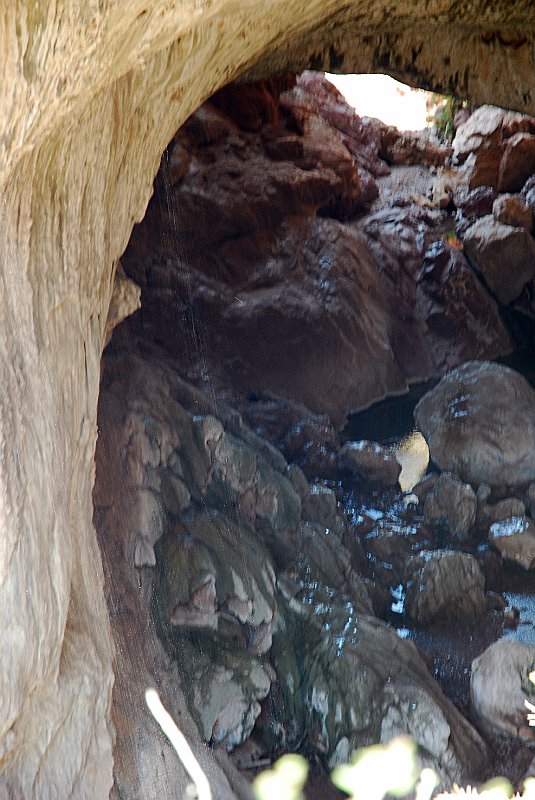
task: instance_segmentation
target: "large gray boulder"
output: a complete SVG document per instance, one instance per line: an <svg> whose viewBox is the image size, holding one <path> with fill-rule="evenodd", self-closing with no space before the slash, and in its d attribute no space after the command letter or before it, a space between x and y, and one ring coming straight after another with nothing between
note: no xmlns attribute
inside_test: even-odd
<svg viewBox="0 0 535 800"><path fill-rule="evenodd" d="M521 375L508 367L488 362L470 361L448 373L439 384L422 398L415 409L416 424L427 440L432 458L441 470L453 472L467 482L475 486L485 483L492 487L516 486L526 484L535 479L535 392Z"/></svg>
<svg viewBox="0 0 535 800"><path fill-rule="evenodd" d="M470 688L473 710L483 727L491 732L535 743L535 728L528 726L526 701L533 703L535 698L535 686L528 677L535 667L535 646L508 639L502 639L493 644L472 662L472 671Z"/></svg>

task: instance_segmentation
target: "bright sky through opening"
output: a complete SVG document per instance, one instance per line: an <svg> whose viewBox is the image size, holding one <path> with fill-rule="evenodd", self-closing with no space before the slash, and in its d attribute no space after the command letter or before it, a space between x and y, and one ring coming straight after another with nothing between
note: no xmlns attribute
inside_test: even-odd
<svg viewBox="0 0 535 800"><path fill-rule="evenodd" d="M394 125L401 130L420 130L426 127L426 103L429 93L422 90L414 89L399 82L388 76L380 74L336 75L327 74L326 76L339 90L343 94L350 105L354 107L359 116L375 117L390 125Z"/></svg>

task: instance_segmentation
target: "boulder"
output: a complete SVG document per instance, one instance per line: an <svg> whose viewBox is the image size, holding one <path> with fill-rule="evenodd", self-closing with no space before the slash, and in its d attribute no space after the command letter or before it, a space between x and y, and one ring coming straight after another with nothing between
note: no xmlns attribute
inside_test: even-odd
<svg viewBox="0 0 535 800"><path fill-rule="evenodd" d="M502 109L489 105L483 105L474 111L470 117L457 131L452 143L453 151L458 161L464 161L470 154L500 143L501 139L501 128L504 116L506 112Z"/></svg>
<svg viewBox="0 0 535 800"><path fill-rule="evenodd" d="M494 202L497 195L496 190L491 186L481 185L476 188L469 191L459 204L459 209L467 220L472 221L483 216L489 215L492 211Z"/></svg>
<svg viewBox="0 0 535 800"><path fill-rule="evenodd" d="M499 167L497 190L504 192L514 192L520 190L528 177L535 172L535 134L526 132L518 132L505 141ZM535 123L532 128L535 130Z"/></svg>
<svg viewBox="0 0 535 800"><path fill-rule="evenodd" d="M489 534L489 541L501 554L503 558L516 563L527 570L535 568L535 521L523 515L516 515L491 524Z"/></svg>
<svg viewBox="0 0 535 800"><path fill-rule="evenodd" d="M393 452L375 442L364 440L347 442L341 449L338 460L339 468L369 482L385 486L392 486L397 484L401 470L401 466Z"/></svg>
<svg viewBox="0 0 535 800"><path fill-rule="evenodd" d="M464 248L469 260L482 276L489 289L500 302L506 304L511 302L519 296L523 288L535 275L535 242L528 231L522 227L516 227L500 222L492 216L487 216L476 221L464 234Z"/></svg>
<svg viewBox="0 0 535 800"><path fill-rule="evenodd" d="M492 207L492 212L497 221L509 226L524 228L531 233L533 222L533 212L522 195L518 194L500 194L495 200Z"/></svg>
<svg viewBox="0 0 535 800"><path fill-rule="evenodd" d="M453 151L459 162L464 163L465 178L470 188L485 185L489 185L502 192L514 192L520 190L528 177L535 171L535 120L531 117L487 105L477 108L467 122L459 128L453 141Z"/></svg>
<svg viewBox="0 0 535 800"><path fill-rule="evenodd" d="M320 483L316 483L309 486L308 490L302 503L302 513L303 519L325 526L327 528L335 528L337 525L337 506L336 497L332 489Z"/></svg>
<svg viewBox="0 0 535 800"><path fill-rule="evenodd" d="M407 612L414 621L424 624L445 621L479 614L487 609L487 603L484 591L485 581L482 571L476 559L468 554L454 551L438 550L432 552L424 551L408 560L405 570L406 596L405 605Z"/></svg>
<svg viewBox="0 0 535 800"><path fill-rule="evenodd" d="M480 738L441 693L411 642L400 639L391 627L364 614L354 615L351 603L338 593L329 592L319 584L298 588L281 575L279 603L281 618L273 639L271 657L279 679L270 692L268 707L278 726L265 725L262 732L266 745L272 748L276 732L284 731L289 750L306 734L309 745L331 766L335 763L343 745L346 752L368 741L369 731L375 729L382 742L402 733L411 735L422 750L422 766L437 765L441 778L448 783L459 770L461 763L475 757L475 771L486 757L486 749Z"/></svg>
<svg viewBox="0 0 535 800"><path fill-rule="evenodd" d="M461 481L448 473L442 473L436 481L431 492L426 495L424 505L424 518L427 522L434 523L439 522L445 524L453 534L461 538L466 536L476 521L477 501L476 494L470 485Z"/></svg>
<svg viewBox="0 0 535 800"><path fill-rule="evenodd" d="M535 392L521 375L508 367L487 362L471 361L453 370L420 400L415 410L416 425L423 433L429 445L431 457L441 469L458 475L462 480L475 486L485 483L492 487L519 486L535 480Z"/></svg>
<svg viewBox="0 0 535 800"><path fill-rule="evenodd" d="M511 519L513 517L523 517L525 514L525 505L519 498L513 497L505 498L493 504L487 503L488 497L485 491L480 491L484 488L491 489L483 484L478 488L477 497L477 524L480 529L488 529L493 523L500 522Z"/></svg>
<svg viewBox="0 0 535 800"><path fill-rule="evenodd" d="M535 646L506 638L496 642L486 649L483 654L473 661L470 689L473 710L481 726L492 734L511 737L531 744L535 743L535 728L528 726L526 702L535 703L535 685L530 681L528 676L535 668Z"/></svg>

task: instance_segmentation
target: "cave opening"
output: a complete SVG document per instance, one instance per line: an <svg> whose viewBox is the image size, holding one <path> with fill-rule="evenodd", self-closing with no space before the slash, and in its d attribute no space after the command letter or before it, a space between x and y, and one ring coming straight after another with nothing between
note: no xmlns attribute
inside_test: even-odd
<svg viewBox="0 0 535 800"><path fill-rule="evenodd" d="M485 431L474 430L465 459L462 441L433 450L430 468L418 440L415 452L422 464L414 485L398 486L401 464L411 451L414 406L418 403L428 442L449 411L454 425L468 413L466 396L480 385L496 400L510 373L479 372L458 376L454 395L424 400L443 377L460 365L476 361L519 366L533 384L535 242L532 237L535 196L535 119L489 107L476 108L452 144L358 116L323 74L308 72L257 83L229 85L207 101L179 130L164 153L151 202L120 261L125 277L141 287L141 309L116 328L103 356L94 516L105 568L109 606L118 650L114 707L117 797L135 763L162 747L144 737L128 742L130 701L150 676L210 767L203 741L214 749L237 796L247 796L238 774L248 779L284 752L303 752L316 767L308 797L340 797L321 777L358 747L408 732L419 744L422 764L435 767L444 786L467 778L481 780L499 770L517 783L530 771L533 759L521 721L490 717L480 693L470 698L471 665L496 642L508 641L515 658L532 658L535 644L534 543L535 479L470 476L465 460L486 461ZM534 427L529 385L515 385L514 401L519 403L509 449L520 448ZM472 413L503 438L507 425L492 404ZM517 551L506 548L518 533L522 539ZM473 675L493 667L479 661Z"/></svg>

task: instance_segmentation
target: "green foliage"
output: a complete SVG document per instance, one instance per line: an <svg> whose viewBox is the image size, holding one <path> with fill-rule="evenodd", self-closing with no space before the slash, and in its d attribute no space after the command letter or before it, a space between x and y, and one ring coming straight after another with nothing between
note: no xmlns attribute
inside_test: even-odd
<svg viewBox="0 0 535 800"><path fill-rule="evenodd" d="M455 97L436 94L432 94L428 110L427 122L433 127L438 137L445 142L451 142L455 133L455 129L454 120L456 115L460 110L465 109L469 111L473 110L471 104L466 100L460 100Z"/></svg>
<svg viewBox="0 0 535 800"><path fill-rule="evenodd" d="M295 754L289 754L280 758L274 765L272 769L261 773L257 776L253 784L254 793L257 800L301 800L302 796L301 792L305 784L308 772L308 764L304 758Z"/></svg>
<svg viewBox="0 0 535 800"><path fill-rule="evenodd" d="M408 736L399 736L386 745L376 745L361 749L353 754L350 763L336 767L331 775L335 786L348 794L350 800L382 800L385 796L402 798L413 792L414 800L430 800L439 782L437 775L433 770L426 768L419 772L417 761L417 746ZM286 755L277 761L272 769L258 775L253 784L253 788L256 800L302 800L302 793L306 780L308 768L305 759L297 755ZM507 779L495 778L486 783L477 791L473 789L464 790L454 786L452 794L439 796L461 797L466 796L483 798L487 800L510 800L514 794L513 788ZM535 800L535 778L528 778L524 783L523 800Z"/></svg>
<svg viewBox="0 0 535 800"><path fill-rule="evenodd" d="M356 800L382 800L386 794L396 797L404 797L415 787L419 777L417 765L417 746L409 737L397 737L385 746L375 745L361 750L354 753L350 764L338 766L333 772L332 779L334 784ZM430 770L425 770L424 782L429 790L426 795L419 792L419 800L428 800L438 781L435 774Z"/></svg>

